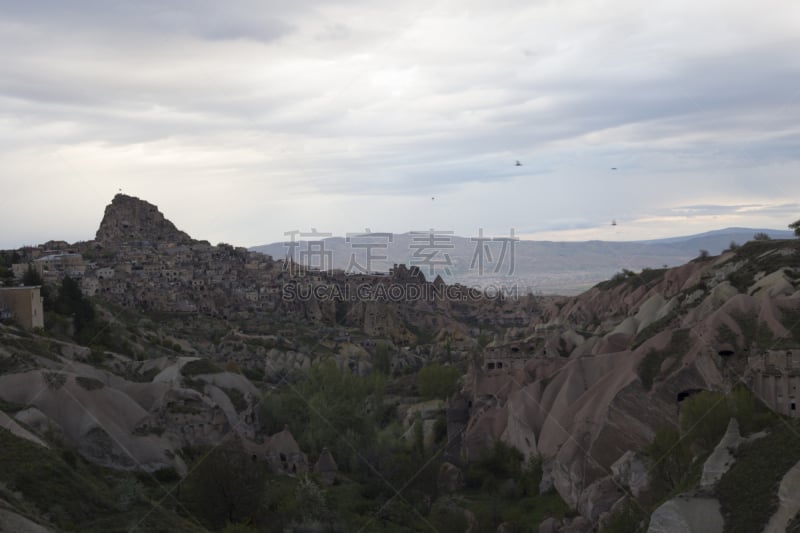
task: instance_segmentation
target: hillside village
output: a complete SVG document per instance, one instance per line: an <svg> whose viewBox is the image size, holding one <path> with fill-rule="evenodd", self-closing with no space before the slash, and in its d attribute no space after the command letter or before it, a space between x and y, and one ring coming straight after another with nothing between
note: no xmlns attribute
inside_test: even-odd
<svg viewBox="0 0 800 533"><path fill-rule="evenodd" d="M5 445L62 472L63 483L90 491L84 479L103 479L118 491L133 485L136 497L112 519L114 505L92 492L90 513L63 506L46 512L44 497L25 483L24 461L9 465L0 494L0 524L19 530L114 529L221 530L234 525L265 531L399 530L580 532L585 531L762 531L791 531L800 524L800 501L787 495L800 460L800 441L794 446L800 373L800 245L797 240L753 241L719 256L701 257L680 267L621 274L576 297L497 298L426 278L418 268L398 265L386 276L307 269L290 258L276 259L241 248L192 240L144 200L118 194L107 208L94 240L71 244L54 241L5 253L13 277L0 292L0 421ZM223 512L203 499L210 489L220 499L227 472L238 472L262 501L241 500ZM752 485L769 503L734 482L757 468L770 483ZM759 446L788 447L779 464L760 464ZM420 298L386 298L391 285L413 288ZM374 298L346 298L364 288ZM19 287L22 279L36 279L36 285ZM757 529L736 529L755 522Z"/></svg>
<svg viewBox="0 0 800 533"><path fill-rule="evenodd" d="M342 271L320 271L288 259L278 259L225 244L214 246L205 241L195 241L175 228L154 206L136 198L118 194L108 207L94 241L73 244L51 241L41 246L20 249L12 266L14 277L20 280L31 267L47 282L56 283L67 276L79 281L82 291L88 296L98 296L126 308L204 315L229 319L245 319L263 313L286 313L291 317L302 314L303 318L323 324L335 323L333 301L310 305L293 305L284 298L286 284L306 284L309 292L315 287L353 287L338 292L355 295L358 285L425 285L426 281L419 268L396 265L387 275L347 274ZM498 314L494 305L477 314L472 307L468 312L484 324L522 325L527 317L514 306L508 306ZM419 291L429 302L438 293L434 290ZM381 331L378 325L375 334L403 336L403 332ZM442 285L441 279L428 284L432 288ZM461 288L466 300L470 299L469 289Z"/></svg>

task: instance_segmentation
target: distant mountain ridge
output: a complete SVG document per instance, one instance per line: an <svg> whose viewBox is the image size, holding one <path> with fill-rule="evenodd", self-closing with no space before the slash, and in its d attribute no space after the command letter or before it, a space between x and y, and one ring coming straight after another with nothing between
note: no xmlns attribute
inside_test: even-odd
<svg viewBox="0 0 800 533"><path fill-rule="evenodd" d="M739 228L731 227L692 235L642 241L518 241L514 244L512 265L510 244L503 253L503 242L488 239L484 242L452 235L437 235L434 245L426 246L426 235L415 233L392 234L391 241L377 233L372 237L358 238L331 237L322 240L324 244L309 249L307 240L299 239L294 249L296 260L300 260L299 253L307 253L303 258L311 257L313 266L319 266L323 251L326 255L325 267L356 272L362 267L374 272L387 272L393 265L402 263L419 266L428 279L440 274L447 282L483 287L517 285L520 289L547 294L577 294L625 269L636 271L646 268L657 268L680 265L699 255L701 249L717 255L734 243L741 244L752 239L756 233L765 233L773 239L795 238L793 232L786 230ZM278 259L292 255L286 241L249 248ZM366 261L367 254L384 258Z"/></svg>
<svg viewBox="0 0 800 533"><path fill-rule="evenodd" d="M794 237L794 233L789 230L761 229L737 227L729 227L721 229L709 231L690 235L655 239L641 240L635 242L648 243L667 243L684 242L690 240L709 238L717 239L724 238L742 239L741 243L747 240L751 240L756 233L764 233L768 235L773 239L789 239Z"/></svg>

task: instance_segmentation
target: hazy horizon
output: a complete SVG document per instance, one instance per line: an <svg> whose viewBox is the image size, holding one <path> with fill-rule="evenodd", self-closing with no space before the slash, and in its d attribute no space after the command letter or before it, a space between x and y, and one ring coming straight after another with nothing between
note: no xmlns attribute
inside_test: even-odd
<svg viewBox="0 0 800 533"><path fill-rule="evenodd" d="M522 235L514 229L514 238L523 241L581 243L594 241L623 242L636 242L687 238L712 233L738 230L742 232L790 232L790 230L781 228L727 226L723 227L713 227L690 233L679 233L665 234L661 233L656 237L619 238L623 231L619 231L620 222L615 226L610 225L609 236L614 236L618 238L583 238L575 237L576 232L569 230L546 233ZM179 230L184 231L193 239L201 241L208 241L212 244L225 243L250 249L290 241L294 238L288 232L299 232L294 240L301 242L320 239L346 239L348 234L328 234L316 228L290 230L272 240L253 243L243 243L234 239L215 241L194 233L182 226L159 208L166 218L176 225ZM473 234L459 234L445 228L416 228L397 231L389 231L378 228L366 228L361 230L354 230L349 234L362 234L372 232L377 234L386 233L394 235L406 235L417 232L426 232L443 233L454 238L472 239L478 237L479 227ZM0 249L8 250L40 245L46 242L63 240L71 244L94 240L94 229L88 237L75 239L64 239L57 236L46 236L35 242L28 242L16 245L5 246L0 243ZM484 232L485 237L509 238L511 227L509 231L496 233ZM318 231L319 236L315 237L304 232ZM550 234L555 238L546 238ZM100 224L99 218L96 226Z"/></svg>

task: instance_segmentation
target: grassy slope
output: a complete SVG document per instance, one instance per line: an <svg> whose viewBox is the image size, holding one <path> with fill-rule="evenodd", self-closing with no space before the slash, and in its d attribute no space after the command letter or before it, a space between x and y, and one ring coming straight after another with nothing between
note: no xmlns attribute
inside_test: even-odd
<svg viewBox="0 0 800 533"><path fill-rule="evenodd" d="M783 475L800 460L800 424L793 420L778 422L769 435L742 446L736 453L737 459L731 469L720 481L717 488L717 493L725 520L725 533L748 533L761 530L778 508L777 492Z"/></svg>
<svg viewBox="0 0 800 533"><path fill-rule="evenodd" d="M87 464L73 452L65 449L46 449L13 435L5 429L0 429L0 480L5 498L16 512L51 524L60 530L75 531L128 531L138 523L137 531L197 531L202 529L170 509L172 500L168 497L162 506L154 503L164 498L164 490L146 474L134 474L107 470Z"/></svg>

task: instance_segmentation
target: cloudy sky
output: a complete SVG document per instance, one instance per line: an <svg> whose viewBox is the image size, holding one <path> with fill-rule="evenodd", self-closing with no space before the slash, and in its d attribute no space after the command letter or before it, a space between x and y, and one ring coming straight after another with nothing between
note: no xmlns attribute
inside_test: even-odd
<svg viewBox="0 0 800 533"><path fill-rule="evenodd" d="M248 246L284 240L284 231L316 229L323 232L450 230L462 235L515 233L532 238L621 240L678 235L731 226L783 228L800 215L800 1L753 1L528 1L408 0L403 2L295 0L217 1L0 0L0 248L58 239L71 241L92 239L106 205L119 190L155 203L177 226L197 238Z"/></svg>

